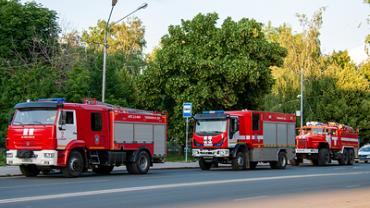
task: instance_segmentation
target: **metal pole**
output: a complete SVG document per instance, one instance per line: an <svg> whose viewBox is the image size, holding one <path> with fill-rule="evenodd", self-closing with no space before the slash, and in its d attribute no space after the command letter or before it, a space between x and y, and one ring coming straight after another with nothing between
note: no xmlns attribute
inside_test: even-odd
<svg viewBox="0 0 370 208"><path fill-rule="evenodd" d="M106 61L108 45L107 42L108 31L109 23L114 7L118 1L114 0L112 2L112 7L107 21L105 27L104 39L103 44L104 44L103 55L103 63L102 82L102 101L104 104L105 100L105 96L106 80ZM149 4L145 3L139 7L135 10L114 23L114 24L118 23L134 13L141 9L145 9L148 5Z"/></svg>
<svg viewBox="0 0 370 208"><path fill-rule="evenodd" d="M302 128L303 126L304 117L303 114L303 104L304 88L304 81L303 68L301 68L301 88L300 92L301 90L300 95L301 95L300 98L300 115L301 113L300 122Z"/></svg>
<svg viewBox="0 0 370 208"><path fill-rule="evenodd" d="M103 44L103 63L102 82L102 101L104 104L105 100L105 96L106 80L106 66L107 48L108 48L107 41L108 29L109 23L114 7L113 3L112 6L112 7L107 21L105 27L104 39Z"/></svg>
<svg viewBox="0 0 370 208"><path fill-rule="evenodd" d="M186 138L185 153L185 162L189 161L188 160L188 117L186 117Z"/></svg>

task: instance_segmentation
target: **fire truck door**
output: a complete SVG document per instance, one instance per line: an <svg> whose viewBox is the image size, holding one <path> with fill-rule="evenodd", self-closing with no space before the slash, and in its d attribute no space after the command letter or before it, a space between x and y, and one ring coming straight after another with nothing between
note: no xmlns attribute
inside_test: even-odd
<svg viewBox="0 0 370 208"><path fill-rule="evenodd" d="M57 127L57 148L60 149L65 149L65 148L71 140L73 140L77 139L76 117L75 111L73 110L64 110L59 113L59 117Z"/></svg>

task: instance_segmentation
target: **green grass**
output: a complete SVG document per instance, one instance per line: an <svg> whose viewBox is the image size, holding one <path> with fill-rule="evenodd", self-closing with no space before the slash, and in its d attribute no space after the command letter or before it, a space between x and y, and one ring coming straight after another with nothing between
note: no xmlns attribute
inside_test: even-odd
<svg viewBox="0 0 370 208"><path fill-rule="evenodd" d="M180 155L177 153L169 153L166 158L166 161L169 162L185 162L185 155ZM188 154L188 162L192 162L197 160L190 155L192 154Z"/></svg>

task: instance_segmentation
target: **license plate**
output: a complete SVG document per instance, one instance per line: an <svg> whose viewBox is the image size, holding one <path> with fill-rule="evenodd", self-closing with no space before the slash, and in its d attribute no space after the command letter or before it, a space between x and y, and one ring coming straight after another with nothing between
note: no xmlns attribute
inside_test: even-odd
<svg viewBox="0 0 370 208"><path fill-rule="evenodd" d="M32 159L28 158L26 158L22 160L24 161L22 162L32 162Z"/></svg>

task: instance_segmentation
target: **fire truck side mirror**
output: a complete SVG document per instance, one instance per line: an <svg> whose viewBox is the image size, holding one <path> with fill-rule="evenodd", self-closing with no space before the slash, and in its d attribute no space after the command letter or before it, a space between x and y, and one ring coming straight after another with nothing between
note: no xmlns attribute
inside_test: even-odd
<svg viewBox="0 0 370 208"><path fill-rule="evenodd" d="M64 114L67 114L63 111L60 111L59 126L58 130L59 129L61 131L65 130L63 127L63 125L67 122L65 121L66 115Z"/></svg>
<svg viewBox="0 0 370 208"><path fill-rule="evenodd" d="M9 126L11 124L15 113L13 112L9 118L8 122Z"/></svg>

